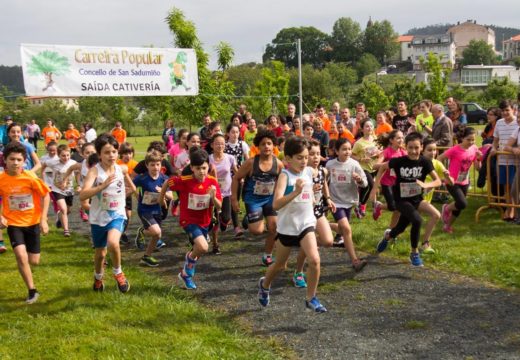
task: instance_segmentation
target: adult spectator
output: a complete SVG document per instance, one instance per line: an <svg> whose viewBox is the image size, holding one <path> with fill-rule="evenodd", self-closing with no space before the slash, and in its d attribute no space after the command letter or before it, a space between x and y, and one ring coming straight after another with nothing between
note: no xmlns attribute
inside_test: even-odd
<svg viewBox="0 0 520 360"><path fill-rule="evenodd" d="M401 131L404 135L408 134L410 127L414 125L415 121L410 121L410 117L408 113L407 106L406 102L402 99L399 99L397 103L397 114L393 117L392 122L392 128Z"/></svg>
<svg viewBox="0 0 520 360"><path fill-rule="evenodd" d="M112 129L111 134L116 140L118 143L120 145L126 142L127 134L126 130L123 129L122 125L123 124L119 121L115 123L115 127Z"/></svg>
<svg viewBox="0 0 520 360"><path fill-rule="evenodd" d="M52 141L57 142L61 139L62 135L62 133L54 126L54 122L50 119L47 120L47 125L42 131L42 136L44 140L45 145Z"/></svg>
<svg viewBox="0 0 520 360"><path fill-rule="evenodd" d="M495 127L498 120L502 118L501 110L496 107L490 107L487 111L487 123L481 135L483 139L482 145L491 144L493 143L493 136Z"/></svg>
<svg viewBox="0 0 520 360"><path fill-rule="evenodd" d="M68 123L68 129L64 132L64 136L72 153L76 152L77 141L78 141L80 137L80 133L79 132L72 123Z"/></svg>
<svg viewBox="0 0 520 360"><path fill-rule="evenodd" d="M167 145L171 143L172 144L172 146L175 141L176 133L176 129L175 131L173 120L169 119L165 121L162 137L163 142Z"/></svg>
<svg viewBox="0 0 520 360"><path fill-rule="evenodd" d="M356 109L356 114L359 113L363 113L365 117L366 118L370 118L369 114L364 103L360 102L361 103L357 103L355 107Z"/></svg>
<svg viewBox="0 0 520 360"><path fill-rule="evenodd" d="M466 115L463 111L461 104L459 101L452 98L447 98L450 99L445 102L449 111L445 114L453 121L454 132L456 133L459 125L467 125L467 119Z"/></svg>
<svg viewBox="0 0 520 360"><path fill-rule="evenodd" d="M356 123L356 119L351 117L350 111L349 108L343 108L340 113L340 122L342 122L345 127L352 133L354 131Z"/></svg>
<svg viewBox="0 0 520 360"><path fill-rule="evenodd" d="M248 120L246 115L247 111L247 106L243 103L239 105L239 107L238 112L242 118L242 123L247 123Z"/></svg>
<svg viewBox="0 0 520 360"><path fill-rule="evenodd" d="M296 108L294 104L290 103L287 107L287 114L285 117L285 121L286 125L290 128L290 131L294 131L293 129L293 125L294 119L296 116Z"/></svg>
<svg viewBox="0 0 520 360"><path fill-rule="evenodd" d="M453 124L450 118L444 114L444 107L440 104L435 104L432 108L432 115L435 120L433 124L431 137L432 136L438 146L449 147L453 146Z"/></svg>
<svg viewBox="0 0 520 360"><path fill-rule="evenodd" d="M38 142L40 136L41 130L35 119L32 119L30 123L26 125L26 135L28 139L29 143L31 143L34 147L36 151L38 150L37 146L37 142Z"/></svg>
<svg viewBox="0 0 520 360"><path fill-rule="evenodd" d="M267 129L273 132L277 138L283 135L283 128L279 121L278 117L275 115L270 115L267 120Z"/></svg>
<svg viewBox="0 0 520 360"><path fill-rule="evenodd" d="M92 143L97 138L97 134L95 129L93 128L91 123L88 123L84 125L85 131L85 138L87 142Z"/></svg>
<svg viewBox="0 0 520 360"><path fill-rule="evenodd" d="M340 106L339 102L335 102L332 104L331 111L331 112L334 116L336 122L339 122L341 118L341 115Z"/></svg>
<svg viewBox="0 0 520 360"><path fill-rule="evenodd" d="M206 145L210 139L209 128L210 123L211 125L212 120L210 115L206 113L203 117L203 126L197 130L200 136L201 143L202 147Z"/></svg>

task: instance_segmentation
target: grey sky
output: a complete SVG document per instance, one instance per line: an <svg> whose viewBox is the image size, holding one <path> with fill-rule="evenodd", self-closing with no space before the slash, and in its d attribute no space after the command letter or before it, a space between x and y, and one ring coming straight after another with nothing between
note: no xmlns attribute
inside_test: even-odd
<svg viewBox="0 0 520 360"><path fill-rule="evenodd" d="M194 22L198 30L198 35L212 56L214 66L214 46L220 41L230 42L235 51L235 64L252 61L260 62L264 46L270 42L281 28L295 26L314 26L329 34L334 22L340 17L351 17L364 27L370 15L373 20L389 19L398 33L402 33L413 27L442 23L452 23L473 19L480 23L520 28L520 2L513 0L488 1L482 0L465 1L369 0L360 1L328 0L320 1L312 0L270 0L254 1L232 0L211 1L183 0L170 1L162 0L81 0L8 0L2 2L0 16L0 65L20 65L19 43L114 46L143 46L152 44L158 47L173 47L173 39L164 20L169 10L174 6L184 11L186 17Z"/></svg>

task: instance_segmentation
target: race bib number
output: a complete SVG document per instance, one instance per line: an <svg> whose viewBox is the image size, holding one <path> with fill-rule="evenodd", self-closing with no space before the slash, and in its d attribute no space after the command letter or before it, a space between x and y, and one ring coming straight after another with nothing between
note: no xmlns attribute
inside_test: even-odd
<svg viewBox="0 0 520 360"><path fill-rule="evenodd" d="M112 194L104 192L102 194L101 209L107 211L115 211L119 209L124 207L124 196L121 195L123 194Z"/></svg>
<svg viewBox="0 0 520 360"><path fill-rule="evenodd" d="M460 171L457 178L456 182L458 183L462 183L467 181L468 179L469 181L469 171Z"/></svg>
<svg viewBox="0 0 520 360"><path fill-rule="evenodd" d="M405 198L414 197L421 194L422 192L422 188L416 183L401 183L400 186L400 192L401 198Z"/></svg>
<svg viewBox="0 0 520 360"><path fill-rule="evenodd" d="M313 196L312 186L306 185L305 185L302 190L302 191L294 200L295 202L300 203L305 203L312 202Z"/></svg>
<svg viewBox="0 0 520 360"><path fill-rule="evenodd" d="M372 147L367 147L365 150L365 155L370 158L376 155L378 150L379 149L375 146L370 146Z"/></svg>
<svg viewBox="0 0 520 360"><path fill-rule="evenodd" d="M50 138L54 138L55 136L55 132L53 131L50 131L46 132L46 137Z"/></svg>
<svg viewBox="0 0 520 360"><path fill-rule="evenodd" d="M68 143L71 144L73 144L75 141L75 139L73 138L69 139L68 138Z"/></svg>
<svg viewBox="0 0 520 360"><path fill-rule="evenodd" d="M143 195L142 202L142 204L147 205L154 205L158 204L159 200L159 193L153 192L145 191Z"/></svg>
<svg viewBox="0 0 520 360"><path fill-rule="evenodd" d="M26 211L34 208L34 204L32 194L21 194L17 195L9 195L9 207L11 211Z"/></svg>
<svg viewBox="0 0 520 360"><path fill-rule="evenodd" d="M275 182L270 182L266 183L264 182L256 181L254 188L254 194L264 196L273 194L275 185Z"/></svg>
<svg viewBox="0 0 520 360"><path fill-rule="evenodd" d="M211 199L209 194L202 195L194 194L190 193L188 199L188 209L195 210L201 210L208 209L210 204L210 199Z"/></svg>
<svg viewBox="0 0 520 360"><path fill-rule="evenodd" d="M219 178L217 179L219 187L220 187L221 191L226 187L227 182L225 177L223 178Z"/></svg>
<svg viewBox="0 0 520 360"><path fill-rule="evenodd" d="M339 169L333 169L334 171L330 173L335 181L335 182L344 184L351 183L351 175L347 170Z"/></svg>

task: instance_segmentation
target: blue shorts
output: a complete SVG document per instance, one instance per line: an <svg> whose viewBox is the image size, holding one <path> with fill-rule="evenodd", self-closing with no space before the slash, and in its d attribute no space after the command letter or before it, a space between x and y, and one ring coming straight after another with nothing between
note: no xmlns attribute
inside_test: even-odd
<svg viewBox="0 0 520 360"><path fill-rule="evenodd" d="M118 218L113 220L105 226L101 226L93 224L91 224L91 230L94 248L107 248L107 236L109 231L113 229L117 230L121 233L123 233L126 219L122 218Z"/></svg>
<svg viewBox="0 0 520 360"><path fill-rule="evenodd" d="M351 216L351 212L352 208L337 208L335 213L333 213L333 216L336 222L344 218L348 218L347 219L350 223Z"/></svg>
<svg viewBox="0 0 520 360"><path fill-rule="evenodd" d="M197 237L202 236L206 239L207 239L208 231L208 227L203 227L199 225L195 224L189 224L182 229L187 233L190 244L193 245L194 241Z"/></svg>
<svg viewBox="0 0 520 360"><path fill-rule="evenodd" d="M257 222L262 221L264 217L277 216L277 212L273 209L272 205L272 201L267 201L263 203L245 203L246 213L247 213L248 223L253 223Z"/></svg>
<svg viewBox="0 0 520 360"><path fill-rule="evenodd" d="M514 165L499 165L499 185L503 185L507 183L511 185L515 177L516 170L516 166Z"/></svg>

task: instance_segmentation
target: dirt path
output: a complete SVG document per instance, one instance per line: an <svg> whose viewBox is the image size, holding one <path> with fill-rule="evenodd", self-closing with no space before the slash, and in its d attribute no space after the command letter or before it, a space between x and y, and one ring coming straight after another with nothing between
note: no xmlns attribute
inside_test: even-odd
<svg viewBox="0 0 520 360"><path fill-rule="evenodd" d="M260 264L262 249L262 239L247 239L239 242L232 240L231 233L227 233L222 243L223 255L207 255L197 266L197 296L210 307L221 309L250 328L253 334L274 338L288 345L301 359L520 359L520 292L498 289L463 277L427 269L413 269L407 264L386 258L369 257L369 264L361 274L354 274L346 255L342 249L321 249L322 271L319 292L320 301L330 310L325 314L315 314L304 310L305 290L294 288L290 280L294 265L294 255L285 275L278 278L273 285L271 303L265 310L256 299L257 281L266 271ZM187 246L186 236L170 217L165 224L167 247L154 255L162 263L158 269L145 269L165 277L166 281L174 282ZM142 253L129 246L123 247L124 262L137 264ZM89 227L73 216L71 229L87 234ZM139 220L134 217L129 232L132 239Z"/></svg>

